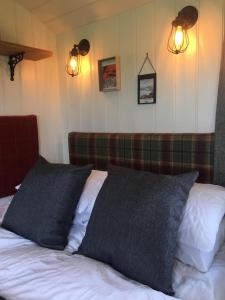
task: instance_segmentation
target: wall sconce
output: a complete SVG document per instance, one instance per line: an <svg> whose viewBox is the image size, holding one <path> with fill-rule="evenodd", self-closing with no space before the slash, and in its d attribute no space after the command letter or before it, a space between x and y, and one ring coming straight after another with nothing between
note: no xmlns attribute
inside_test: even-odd
<svg viewBox="0 0 225 300"><path fill-rule="evenodd" d="M73 77L79 75L81 72L81 56L83 56L87 55L90 49L90 44L88 40L86 39L82 39L78 45L75 44L72 50L70 51L66 66L66 72Z"/></svg>
<svg viewBox="0 0 225 300"><path fill-rule="evenodd" d="M179 12L177 17L176 18L172 23L172 27L170 35L167 46L168 51L174 54L177 54L185 52L188 47L189 43L188 30L189 29L194 26L197 21L198 17L198 11L195 7L191 6L186 6Z"/></svg>

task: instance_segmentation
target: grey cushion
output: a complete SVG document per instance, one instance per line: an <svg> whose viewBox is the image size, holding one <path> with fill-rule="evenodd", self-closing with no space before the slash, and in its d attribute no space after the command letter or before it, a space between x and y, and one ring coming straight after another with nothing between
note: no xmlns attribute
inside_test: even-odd
<svg viewBox="0 0 225 300"><path fill-rule="evenodd" d="M173 295L172 282L172 273L176 248L177 232L181 221L183 209L185 205L190 189L198 176L198 172L187 173L177 176L170 176L154 174L149 172L143 172L114 166L110 166L108 176L97 198L87 229L85 237L78 251L78 253L101 261L110 265L125 275L144 284L148 285L154 289L159 290L169 295Z"/></svg>
<svg viewBox="0 0 225 300"><path fill-rule="evenodd" d="M44 247L61 250L66 246L68 233L72 223L75 209L83 189L85 182L91 171L91 166L77 168L73 165L55 164L51 164L42 158L39 158L25 178L20 188L14 197L4 218L2 225L3 227L37 243Z"/></svg>

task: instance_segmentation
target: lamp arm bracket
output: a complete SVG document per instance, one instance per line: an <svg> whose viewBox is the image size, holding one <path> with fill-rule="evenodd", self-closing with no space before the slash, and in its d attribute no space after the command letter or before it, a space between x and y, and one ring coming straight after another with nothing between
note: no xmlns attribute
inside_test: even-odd
<svg viewBox="0 0 225 300"><path fill-rule="evenodd" d="M180 10L176 18L172 23L172 25L176 27L178 26L182 26L186 30L191 28L196 24L198 17L198 10L193 6L187 6Z"/></svg>

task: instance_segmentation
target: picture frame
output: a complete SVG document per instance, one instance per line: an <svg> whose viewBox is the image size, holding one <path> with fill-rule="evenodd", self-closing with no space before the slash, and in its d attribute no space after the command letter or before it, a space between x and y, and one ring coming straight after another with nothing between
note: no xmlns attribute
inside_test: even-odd
<svg viewBox="0 0 225 300"><path fill-rule="evenodd" d="M155 104L156 102L156 73L152 73L150 74L138 75L138 104Z"/></svg>
<svg viewBox="0 0 225 300"><path fill-rule="evenodd" d="M98 61L98 66L99 86L99 90L103 92L107 92L116 91L120 90L121 86L120 85L120 63L119 58L118 56L115 56L107 58L99 60Z"/></svg>

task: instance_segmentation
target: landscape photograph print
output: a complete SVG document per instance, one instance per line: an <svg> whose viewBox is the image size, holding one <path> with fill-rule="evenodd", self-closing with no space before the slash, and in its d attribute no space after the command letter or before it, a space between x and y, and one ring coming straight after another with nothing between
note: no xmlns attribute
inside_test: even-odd
<svg viewBox="0 0 225 300"><path fill-rule="evenodd" d="M152 73L154 74L150 74L138 75L138 104L152 104L156 103L156 73Z"/></svg>

